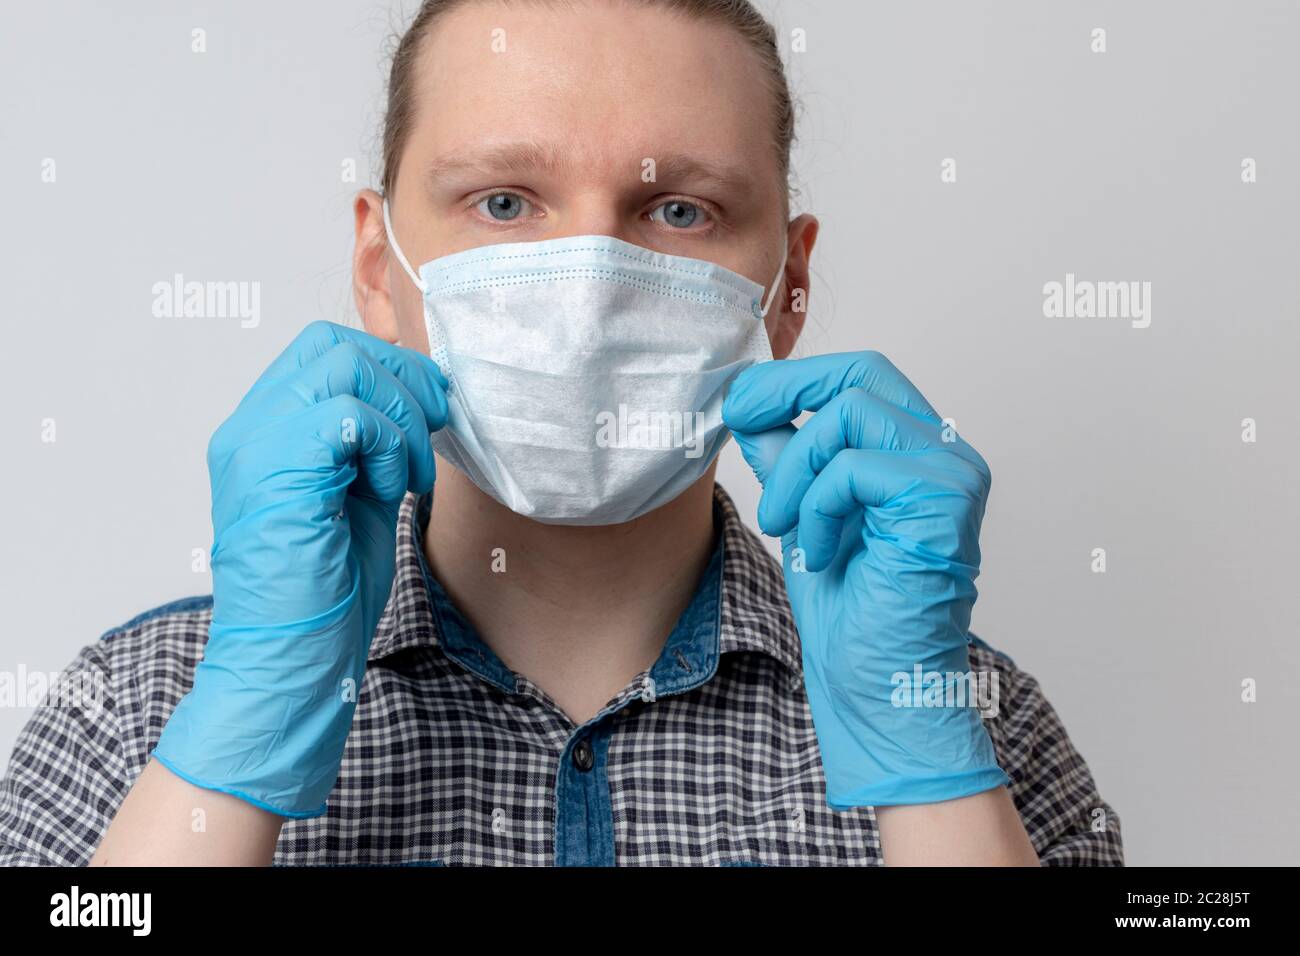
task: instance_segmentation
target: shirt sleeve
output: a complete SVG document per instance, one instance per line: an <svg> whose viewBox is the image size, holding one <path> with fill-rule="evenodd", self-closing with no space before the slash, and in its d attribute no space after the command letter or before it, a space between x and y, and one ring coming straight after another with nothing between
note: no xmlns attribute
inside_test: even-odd
<svg viewBox="0 0 1300 956"><path fill-rule="evenodd" d="M119 718L102 644L85 646L67 669L62 671L21 732L0 785L0 866L82 866L88 862L130 787L120 735Z"/></svg>
<svg viewBox="0 0 1300 956"><path fill-rule="evenodd" d="M1012 659L977 639L971 650L972 670L996 674L996 714L985 721L1002 768L1011 779L1010 792L1042 866L1124 866L1119 815L1101 798L1086 762L1073 745L1059 717L1034 677L1018 668Z"/></svg>

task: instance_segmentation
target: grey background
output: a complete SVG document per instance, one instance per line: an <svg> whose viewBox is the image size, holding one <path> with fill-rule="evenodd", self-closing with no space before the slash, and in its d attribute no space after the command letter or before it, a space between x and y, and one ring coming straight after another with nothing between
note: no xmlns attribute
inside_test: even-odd
<svg viewBox="0 0 1300 956"><path fill-rule="evenodd" d="M988 459L994 472L974 629L1039 679L1122 821L1129 863L1297 863L1297 652L1293 620L1297 521L1297 215L1300 211L1300 6L1293 2L767 2L783 34L806 28L808 52L788 57L802 112L794 168L803 208L823 219L805 353L873 348L885 352ZM373 180L388 35L402 23L399 7L380 2L185 3L169 2L7 4L0 18L0 168L7 208L0 244L4 297L4 533L0 537L0 669L57 670L107 628L167 599L210 591L210 576L191 571L191 550L210 546L205 443L266 363L311 319L349 320L350 195ZM1139 331L1123 319L1044 319L1041 287L1069 271L1083 279L1152 282L1152 326ZM237 319L156 319L151 313L154 282L186 278L261 282L261 325L242 330ZM732 446L721 480L750 514L759 490ZM30 709L0 708L0 750L6 759ZM1091 28L1107 29L1108 53L1089 52ZM1257 159L1259 182L1240 182L1241 158ZM1107 548L1108 573L1090 572L1092 548ZM1258 420L1258 443L1240 441L1242 418ZM944 157L958 160L958 182L939 182ZM1258 681L1258 703L1240 702L1242 679ZM190 52L192 28L207 30L207 53ZM358 183L341 182L341 163L357 160ZM53 417L58 441L41 443L41 420ZM56 159L57 182L40 181L44 158Z"/></svg>

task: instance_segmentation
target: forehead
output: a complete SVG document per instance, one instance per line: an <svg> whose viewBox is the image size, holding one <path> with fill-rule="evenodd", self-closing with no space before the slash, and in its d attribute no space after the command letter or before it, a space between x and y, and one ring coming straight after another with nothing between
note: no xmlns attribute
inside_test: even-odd
<svg viewBox="0 0 1300 956"><path fill-rule="evenodd" d="M640 160L671 154L723 165L742 165L778 178L771 101L762 62L744 38L728 25L634 3L581 1L573 3L468 3L439 20L421 47L413 86L416 95L407 145L427 154L449 155L499 140L534 142L588 170L604 167L640 174Z"/></svg>

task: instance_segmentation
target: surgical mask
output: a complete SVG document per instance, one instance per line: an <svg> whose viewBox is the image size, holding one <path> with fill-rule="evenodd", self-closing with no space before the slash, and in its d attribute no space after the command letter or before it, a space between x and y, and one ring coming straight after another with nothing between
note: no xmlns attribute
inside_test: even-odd
<svg viewBox="0 0 1300 956"><path fill-rule="evenodd" d="M779 288L786 257L768 296L754 281L709 261L663 254L610 237L591 235L478 247L430 261L416 274L395 240L387 200L383 212L388 241L398 261L422 294L430 354L450 382L448 422L432 436L435 450L483 490L512 511L545 523L600 526L630 521L669 502L703 476L729 437L720 413L727 386L747 366L772 359L764 321Z"/></svg>

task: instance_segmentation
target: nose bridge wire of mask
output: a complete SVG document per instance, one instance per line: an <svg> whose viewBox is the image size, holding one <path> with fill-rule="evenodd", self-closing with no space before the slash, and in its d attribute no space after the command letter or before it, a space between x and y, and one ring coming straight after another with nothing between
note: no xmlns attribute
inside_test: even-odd
<svg viewBox="0 0 1300 956"><path fill-rule="evenodd" d="M428 290L427 285L411 265L396 239L391 220L389 201L385 196L382 206L382 213L386 233L389 244L401 266L419 291L424 295ZM788 245L783 236L781 260L774 282L765 294L758 317L766 318L778 294L783 282L785 270L788 263Z"/></svg>

